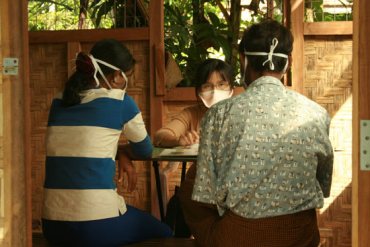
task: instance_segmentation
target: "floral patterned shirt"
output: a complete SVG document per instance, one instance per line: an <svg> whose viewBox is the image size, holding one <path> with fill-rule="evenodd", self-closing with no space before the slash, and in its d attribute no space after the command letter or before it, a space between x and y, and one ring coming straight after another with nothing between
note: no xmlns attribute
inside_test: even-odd
<svg viewBox="0 0 370 247"><path fill-rule="evenodd" d="M192 196L193 200L217 205L220 216L226 210L230 210L234 213L246 218L261 218L294 213L313 208L319 208L323 206L323 197L329 197L333 167L333 152L329 137L329 130L330 118L326 110L314 102L302 95L286 88L277 78L265 76L254 81L242 94L223 101L210 108L202 120L199 152L197 164L197 173Z"/></svg>

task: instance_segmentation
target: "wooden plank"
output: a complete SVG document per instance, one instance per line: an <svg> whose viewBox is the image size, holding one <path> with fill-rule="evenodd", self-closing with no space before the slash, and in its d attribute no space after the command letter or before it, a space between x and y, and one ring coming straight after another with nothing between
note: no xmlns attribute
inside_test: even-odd
<svg viewBox="0 0 370 247"><path fill-rule="evenodd" d="M32 246L31 225L31 176L30 153L30 128L28 120L29 114L29 89L28 66L28 40L27 1L19 0L2 0L0 4L0 21L1 25L0 32L0 54L1 64L3 58L8 57L18 58L18 75L2 75L0 84L2 88L0 113L2 116L1 142L0 143L2 150L1 162L4 167L4 211L5 217L2 231L4 234L2 244L5 246Z"/></svg>
<svg viewBox="0 0 370 247"><path fill-rule="evenodd" d="M289 23L294 39L293 49L292 54L293 62L291 70L292 85L292 89L298 92L303 93L303 82L304 76L303 78L304 64L304 38L303 31L304 9L304 0L290 0L291 14Z"/></svg>
<svg viewBox="0 0 370 247"><path fill-rule="evenodd" d="M22 49L20 52L22 59L21 65L22 65L21 71L21 75L20 80L22 80L23 98L23 128L24 128L23 133L24 157L25 177L25 181L26 199L25 197L26 205L26 247L32 247L32 166L31 159L32 155L31 142L31 108L31 99L29 71L29 46L28 23L28 1L20 0L22 34L21 35L22 39L18 41L21 43ZM18 154L18 150L15 150L14 154ZM14 235L18 235L18 229Z"/></svg>
<svg viewBox="0 0 370 247"><path fill-rule="evenodd" d="M304 35L352 35L353 33L353 22L351 21L337 21L335 22L304 22Z"/></svg>
<svg viewBox="0 0 370 247"><path fill-rule="evenodd" d="M360 135L359 131L360 125L360 120L370 119L370 39L369 35L370 31L370 24L369 26L370 16L368 11L370 8L370 1L354 1L354 12L353 49L353 150L352 154L353 168L353 178L352 185L353 189L352 196L352 246L363 247L370 246L370 214L370 171L360 171Z"/></svg>
<svg viewBox="0 0 370 247"><path fill-rule="evenodd" d="M198 100L196 98L195 88L193 87L180 87L176 88L173 88L169 90L166 91L166 94L164 98L162 99L165 101L182 101L180 102L189 101L194 101Z"/></svg>
<svg viewBox="0 0 370 247"><path fill-rule="evenodd" d="M65 43L74 41L83 43L84 42L94 42L101 39L107 38L111 38L124 41L143 40L149 40L149 28L144 28L131 28L109 29L81 30L74 30L52 31L33 31L29 32L29 37L30 43Z"/></svg>
<svg viewBox="0 0 370 247"><path fill-rule="evenodd" d="M162 47L155 47L154 50L155 64L154 62L155 67L154 69L156 74L155 87L155 95L158 96L162 96L164 95L165 87L165 76L164 63L165 65L164 51Z"/></svg>
<svg viewBox="0 0 370 247"><path fill-rule="evenodd" d="M150 62L150 125L149 132L151 136L162 126L163 116L163 107L162 96L157 96L155 91L157 83L163 83L164 86L164 81L161 81L160 74L157 72L162 71L164 76L165 67L164 63L162 64L157 64L157 59L156 53L162 53L162 57L164 57L164 4L163 0L151 0L149 4L149 40ZM151 207L152 214L159 219L159 212L156 189L153 169L151 169Z"/></svg>

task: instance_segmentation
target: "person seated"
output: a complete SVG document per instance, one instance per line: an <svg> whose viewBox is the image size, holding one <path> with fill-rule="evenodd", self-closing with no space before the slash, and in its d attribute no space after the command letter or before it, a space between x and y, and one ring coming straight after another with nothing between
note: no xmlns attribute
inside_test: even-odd
<svg viewBox="0 0 370 247"><path fill-rule="evenodd" d="M115 160L119 138L122 132L128 140L127 153L143 158L151 157L152 151L152 144L144 124L141 113L135 102L126 92L128 81L127 75L133 72L135 61L130 52L124 45L114 39L105 39L96 43L92 48L89 54L79 53L76 60L76 70L66 83L63 93L53 100L49 115L46 142L46 171L45 175L42 226L44 236L51 243L58 246L120 246L153 238L172 237L173 233L171 229L148 213L126 204L123 197L118 194L114 183L115 171ZM130 164L122 162L122 171L129 173L130 180L129 185L131 190L135 185L135 175Z"/></svg>
<svg viewBox="0 0 370 247"><path fill-rule="evenodd" d="M210 58L201 63L196 72L194 81L197 104L185 108L171 119L169 123L168 123L156 132L153 139L153 144L158 147L162 147L169 148L179 146L187 146L199 143L199 135L200 121L208 109L215 104L225 99L229 98L233 95L234 83L233 70L231 66L222 60ZM179 162L169 162L165 168L160 171L162 187L162 193L164 202L168 202L169 198L168 178L171 173L175 172L178 168ZM195 166L192 165L189 169L189 173L195 173ZM166 205L164 209L166 210Z"/></svg>
<svg viewBox="0 0 370 247"><path fill-rule="evenodd" d="M198 68L194 80L195 88L195 92L197 100L197 104L192 106L187 107L179 113L168 123L156 132L153 139L154 146L161 147L187 146L199 142L199 129L201 119L209 108L220 101L230 98L233 94L234 83L233 74L233 70L231 66L225 62L219 59L206 59Z"/></svg>
<svg viewBox="0 0 370 247"><path fill-rule="evenodd" d="M244 73L243 81L246 86L245 92L215 105L206 112L201 123L199 148L195 180L187 179L180 186L179 196L185 219L199 246L223 247L227 246L238 247L246 246L303 247L318 247L320 238L315 209L323 207L325 197L329 197L333 167L333 152L329 136L330 117L324 108L302 95L286 88L281 81L282 77L291 64L292 58L293 39L291 31L278 22L267 20L249 27L245 32L239 46L241 63L241 69Z"/></svg>

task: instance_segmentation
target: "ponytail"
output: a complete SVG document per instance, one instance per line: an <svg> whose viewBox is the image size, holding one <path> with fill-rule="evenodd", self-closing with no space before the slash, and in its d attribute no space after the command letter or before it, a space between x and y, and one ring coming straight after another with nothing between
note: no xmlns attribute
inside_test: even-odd
<svg viewBox="0 0 370 247"><path fill-rule="evenodd" d="M77 55L76 62L76 72L70 77L66 83L65 88L63 94L62 103L64 107L67 107L79 104L81 102L81 98L80 93L84 90L90 89L92 86L92 82L95 69L93 65L89 56L81 52Z"/></svg>

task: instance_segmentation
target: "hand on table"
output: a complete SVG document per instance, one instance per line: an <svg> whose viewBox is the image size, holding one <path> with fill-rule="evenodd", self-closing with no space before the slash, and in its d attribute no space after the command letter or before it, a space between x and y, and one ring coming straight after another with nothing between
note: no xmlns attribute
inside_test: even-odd
<svg viewBox="0 0 370 247"><path fill-rule="evenodd" d="M179 145L182 146L189 146L193 144L199 143L199 136L197 132L193 130L192 131L188 131L184 134L181 135L178 141Z"/></svg>

